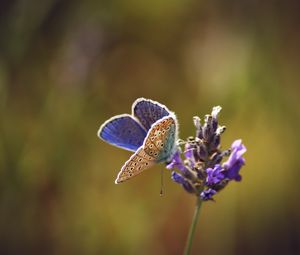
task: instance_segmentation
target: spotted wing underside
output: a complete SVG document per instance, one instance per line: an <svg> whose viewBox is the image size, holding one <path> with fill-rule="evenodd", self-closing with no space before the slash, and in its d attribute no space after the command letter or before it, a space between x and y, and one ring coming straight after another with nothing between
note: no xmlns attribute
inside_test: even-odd
<svg viewBox="0 0 300 255"><path fill-rule="evenodd" d="M146 153L142 147L137 150L123 166L117 177L115 181L116 184L123 182L139 174L152 166L156 163L154 157L150 156Z"/></svg>
<svg viewBox="0 0 300 255"><path fill-rule="evenodd" d="M173 116L167 116L156 122L148 133L143 146L146 153L151 156L154 156L157 162L162 162L168 159L172 155L175 144L176 136L176 122Z"/></svg>
<svg viewBox="0 0 300 255"><path fill-rule="evenodd" d="M175 142L175 134L176 124L175 120L172 116L168 116L163 118L155 123L151 128L146 137L143 146L137 150L123 166L120 171L115 182L117 184L125 181L139 174L152 166L157 163L164 161L171 156Z"/></svg>

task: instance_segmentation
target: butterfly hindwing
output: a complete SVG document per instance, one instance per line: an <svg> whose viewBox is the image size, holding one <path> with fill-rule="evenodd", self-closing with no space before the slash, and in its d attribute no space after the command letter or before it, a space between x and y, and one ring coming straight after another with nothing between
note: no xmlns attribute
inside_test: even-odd
<svg viewBox="0 0 300 255"><path fill-rule="evenodd" d="M98 136L102 139L110 144L132 151L135 151L142 146L142 145L147 133L142 127L132 116L127 114L122 114L124 115L119 115L112 118L106 121L100 128L98 132Z"/></svg>
<svg viewBox="0 0 300 255"><path fill-rule="evenodd" d="M144 149L147 154L155 158L156 162L160 162L165 161L171 156L174 151L176 136L176 125L175 116L167 116L158 121L154 124L152 126L148 133L144 143Z"/></svg>
<svg viewBox="0 0 300 255"><path fill-rule="evenodd" d="M139 174L152 166L156 163L154 157L150 156L146 153L142 147L141 148L137 150L123 166L120 171L115 182L117 184L125 181Z"/></svg>
<svg viewBox="0 0 300 255"><path fill-rule="evenodd" d="M157 102L153 101L149 99L139 98L133 103L132 108L133 115L135 116L146 130L150 129L153 123L166 116L170 115L170 111L167 108L167 107Z"/></svg>

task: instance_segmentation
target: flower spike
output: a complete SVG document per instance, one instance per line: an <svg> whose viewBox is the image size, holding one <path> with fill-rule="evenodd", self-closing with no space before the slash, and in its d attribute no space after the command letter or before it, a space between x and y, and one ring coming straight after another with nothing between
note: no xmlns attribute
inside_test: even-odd
<svg viewBox="0 0 300 255"><path fill-rule="evenodd" d="M211 114L205 116L203 125L201 119L197 116L193 118L193 120L196 130L196 137L189 137L186 141L179 143L184 146L184 150L178 150L167 167L169 169L173 169L172 176L172 180L181 185L188 193L192 193L204 201L213 200L213 197L221 190L232 180L241 181L240 169L246 163L242 155L246 152L246 148L240 139L233 142L231 148L223 151L220 149L221 143L221 135L225 132L226 128L225 126L220 126L218 120L219 114L222 108L218 106L212 108ZM224 158L229 158L222 164ZM184 157L183 161L181 157L182 153ZM176 168L179 172L175 171Z"/></svg>

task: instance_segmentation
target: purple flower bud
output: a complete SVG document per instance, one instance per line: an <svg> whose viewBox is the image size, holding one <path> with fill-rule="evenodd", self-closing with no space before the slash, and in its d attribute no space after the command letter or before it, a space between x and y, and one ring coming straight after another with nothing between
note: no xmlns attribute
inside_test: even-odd
<svg viewBox="0 0 300 255"><path fill-rule="evenodd" d="M222 160L224 155L222 154L224 153L217 152L213 154L211 158L212 165L213 164L219 164Z"/></svg>
<svg viewBox="0 0 300 255"><path fill-rule="evenodd" d="M213 138L211 144L210 150L212 151L217 149L220 144L220 135L216 134Z"/></svg>
<svg viewBox="0 0 300 255"><path fill-rule="evenodd" d="M213 107L211 115L214 119L217 119L219 114L222 109L222 107L220 106L216 106L214 107Z"/></svg>
<svg viewBox="0 0 300 255"><path fill-rule="evenodd" d="M200 170L197 171L197 176L200 180L204 180L206 178L206 174L205 174L203 169L202 171Z"/></svg>
<svg viewBox="0 0 300 255"><path fill-rule="evenodd" d="M201 143L199 145L198 143L194 151L193 150L194 154L195 161L205 161L207 159L208 155L207 149L205 145Z"/></svg>
<svg viewBox="0 0 300 255"><path fill-rule="evenodd" d="M201 139L203 138L202 131L201 120L198 116L194 116L193 118L194 124L196 128L196 137L200 138Z"/></svg>
<svg viewBox="0 0 300 255"><path fill-rule="evenodd" d="M205 118L205 125L204 123L202 134L203 132L203 138L204 138L206 142L210 142L212 137L214 134L214 132L212 122L213 119L211 115L206 115Z"/></svg>
<svg viewBox="0 0 300 255"><path fill-rule="evenodd" d="M218 127L218 115L222 108L220 106L216 106L215 108L214 106L211 114L212 118L212 124L213 132L217 132L216 131Z"/></svg>
<svg viewBox="0 0 300 255"><path fill-rule="evenodd" d="M186 158L191 160L194 161L194 155L193 151L195 150L195 146L193 146L189 143L186 143L185 147L185 151L184 154Z"/></svg>
<svg viewBox="0 0 300 255"><path fill-rule="evenodd" d="M212 128L213 132L217 132L216 131L218 127L218 123L217 119L213 118L212 121Z"/></svg>
<svg viewBox="0 0 300 255"><path fill-rule="evenodd" d="M242 144L242 140L238 140L234 141L231 147L232 150L228 160L222 165L225 169L224 173L226 178L233 180L240 181L242 177L238 174L241 168L245 163L245 159L241 156L246 152L246 147Z"/></svg>
<svg viewBox="0 0 300 255"><path fill-rule="evenodd" d="M201 159L206 160L206 159L208 156L208 152L206 148L202 143L199 147L199 154Z"/></svg>
<svg viewBox="0 0 300 255"><path fill-rule="evenodd" d="M224 172L226 176L226 178L237 181L241 181L242 178L240 174L239 173L239 172L241 168L244 164L244 159L241 159L237 160L235 164L225 172Z"/></svg>
<svg viewBox="0 0 300 255"><path fill-rule="evenodd" d="M200 195L201 199L205 201L208 200L212 200L213 194L214 196L217 192L213 189L209 188L209 189L203 191Z"/></svg>
<svg viewBox="0 0 300 255"><path fill-rule="evenodd" d="M217 164L213 169L211 168L207 168L206 171L207 175L206 182L207 185L212 185L217 184L224 179L225 176L224 175L222 172L223 168L222 169L221 165Z"/></svg>
<svg viewBox="0 0 300 255"><path fill-rule="evenodd" d="M194 188L192 186L183 176L178 173L174 171L173 171L171 176L172 180L182 185L183 187L187 192L192 193L194 192Z"/></svg>

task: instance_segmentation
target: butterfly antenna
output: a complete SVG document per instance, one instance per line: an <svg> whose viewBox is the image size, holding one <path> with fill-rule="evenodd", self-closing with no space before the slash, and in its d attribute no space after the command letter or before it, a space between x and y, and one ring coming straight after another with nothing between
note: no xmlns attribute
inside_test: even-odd
<svg viewBox="0 0 300 255"><path fill-rule="evenodd" d="M164 193L163 191L164 185L164 181L163 183L164 179L163 176L164 172L162 167L161 169L161 181L160 194L161 198L162 197Z"/></svg>

